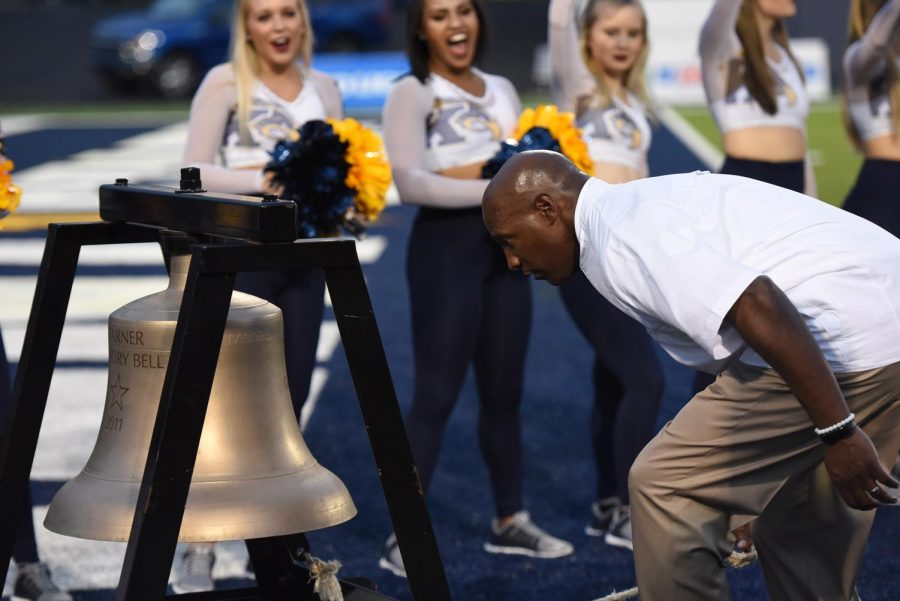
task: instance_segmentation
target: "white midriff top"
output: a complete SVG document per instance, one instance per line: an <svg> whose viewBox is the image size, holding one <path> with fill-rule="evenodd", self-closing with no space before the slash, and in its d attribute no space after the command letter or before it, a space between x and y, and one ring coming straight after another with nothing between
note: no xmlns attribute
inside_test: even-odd
<svg viewBox="0 0 900 601"><path fill-rule="evenodd" d="M775 80L776 112L771 115L765 112L750 94L745 84L743 50L735 28L743 0L716 0L710 13L701 30L699 49L703 82L708 104L721 133L755 127L788 127L805 131L805 125L809 110L809 100L801 74L784 47L777 46L780 56L777 61L766 58Z"/></svg>
<svg viewBox="0 0 900 601"><path fill-rule="evenodd" d="M643 106L637 97L629 92L626 103L614 96L607 108L588 108L579 114L576 123L581 130L591 158L596 163L609 163L626 166L640 173L644 171L652 135L652 131Z"/></svg>
<svg viewBox="0 0 900 601"><path fill-rule="evenodd" d="M499 149L501 141L514 133L521 107L517 93L510 80L472 68L473 72L484 82L485 90L481 97L471 94L433 72L422 82L412 75L404 76L394 84L384 106L382 119L385 135L385 143L401 202L447 209L479 207L488 180L455 178L442 175L442 170L483 162L493 157Z"/></svg>
<svg viewBox="0 0 900 601"><path fill-rule="evenodd" d="M809 98L799 72L784 49L779 48L782 58L777 62L767 59L775 77L775 89L777 109L773 115L766 113L750 94L745 84L741 82L719 99L710 101L710 110L721 132L757 127L772 127L779 126L805 130L805 125L809 110ZM732 65L731 69L739 71L739 67Z"/></svg>

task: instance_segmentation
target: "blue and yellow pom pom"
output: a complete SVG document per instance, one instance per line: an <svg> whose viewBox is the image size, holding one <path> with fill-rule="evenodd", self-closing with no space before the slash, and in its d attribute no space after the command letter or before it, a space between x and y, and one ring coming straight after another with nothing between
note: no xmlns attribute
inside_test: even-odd
<svg viewBox="0 0 900 601"><path fill-rule="evenodd" d="M272 158L264 170L273 173L273 183L283 186L282 198L294 200L298 206L298 229L301 237L308 238L334 235L340 227L359 237L364 230L363 222L375 219L386 205L386 195L391 183L391 172L383 145L378 135L354 119L347 118L342 120L311 120L302 125L294 139L280 141L272 152Z"/></svg>
<svg viewBox="0 0 900 601"><path fill-rule="evenodd" d="M593 172L593 164L580 129L576 127L574 113L562 112L554 105L540 105L533 109L527 108L521 114L512 140L502 142L501 147L495 156L486 163L481 175L489 179L495 175L506 161L514 155L529 150L549 150L563 154L579 168L589 174Z"/></svg>

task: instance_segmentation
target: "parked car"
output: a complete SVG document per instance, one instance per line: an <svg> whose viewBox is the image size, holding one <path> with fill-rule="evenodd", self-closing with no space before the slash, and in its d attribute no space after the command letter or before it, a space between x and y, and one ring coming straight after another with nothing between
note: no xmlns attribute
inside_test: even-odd
<svg viewBox="0 0 900 601"><path fill-rule="evenodd" d="M89 45L89 58L92 68L116 91L132 89L148 90L167 98L185 98L191 95L206 72L214 66L228 59L231 15L235 0L156 0L145 9L113 16L100 20L92 30ZM316 41L315 51L357 51L384 46L389 37L390 9L387 0L307 0Z"/></svg>

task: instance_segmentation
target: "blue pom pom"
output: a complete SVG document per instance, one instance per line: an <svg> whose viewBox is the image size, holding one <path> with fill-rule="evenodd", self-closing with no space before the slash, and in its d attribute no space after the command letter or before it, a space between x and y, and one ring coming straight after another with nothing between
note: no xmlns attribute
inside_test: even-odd
<svg viewBox="0 0 900 601"><path fill-rule="evenodd" d="M482 170L482 178L491 179L512 156L521 152L533 150L549 150L561 153L561 148L557 140L553 137L548 129L541 127L534 127L528 130L517 142L502 142L499 150L492 158L487 161Z"/></svg>
<svg viewBox="0 0 900 601"><path fill-rule="evenodd" d="M282 140L275 145L265 171L273 173L273 182L284 187L283 198L294 200L298 206L298 232L302 239L334 234L344 219L345 212L353 205L355 195L345 183L349 166L346 160L347 143L341 141L327 122L319 120L310 120L298 129L299 137L297 141Z"/></svg>
<svg viewBox="0 0 900 601"><path fill-rule="evenodd" d="M519 152L523 152L529 150L549 150L559 152L560 146L557 140L551 135L550 131L542 127L534 127L524 134L518 145Z"/></svg>

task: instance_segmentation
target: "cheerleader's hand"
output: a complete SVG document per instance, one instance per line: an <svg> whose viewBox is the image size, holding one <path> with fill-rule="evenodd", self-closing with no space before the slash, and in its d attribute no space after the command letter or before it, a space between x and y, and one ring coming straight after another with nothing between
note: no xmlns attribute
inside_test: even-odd
<svg viewBox="0 0 900 601"><path fill-rule="evenodd" d="M262 191L266 194L274 194L280 198L284 191L284 185L274 181L275 173L271 171L266 171L264 174L263 187Z"/></svg>

